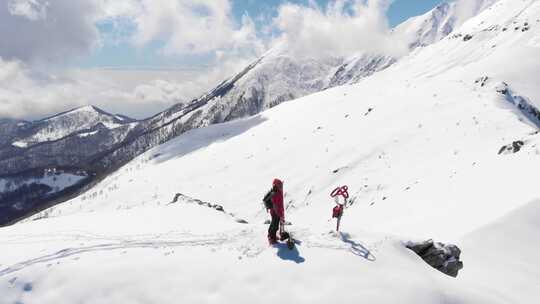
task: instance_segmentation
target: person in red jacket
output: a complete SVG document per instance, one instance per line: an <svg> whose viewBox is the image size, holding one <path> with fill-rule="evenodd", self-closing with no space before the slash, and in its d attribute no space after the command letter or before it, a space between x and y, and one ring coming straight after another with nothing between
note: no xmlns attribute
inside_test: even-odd
<svg viewBox="0 0 540 304"><path fill-rule="evenodd" d="M279 225L284 223L285 219L284 215L283 192L283 182L277 178L273 180L272 188L268 194L269 198L271 202L271 206L267 206L270 213L272 219L268 231L268 240L271 245L277 243L277 238L276 234L279 229Z"/></svg>

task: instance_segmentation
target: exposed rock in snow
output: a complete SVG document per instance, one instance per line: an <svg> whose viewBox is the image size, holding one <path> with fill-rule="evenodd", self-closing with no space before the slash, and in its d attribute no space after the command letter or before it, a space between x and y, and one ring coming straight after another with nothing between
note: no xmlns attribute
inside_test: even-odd
<svg viewBox="0 0 540 304"><path fill-rule="evenodd" d="M506 145L500 148L498 154L507 154L516 153L520 151L521 149L525 144L523 141L519 140L520 141L515 141L511 144Z"/></svg>
<svg viewBox="0 0 540 304"><path fill-rule="evenodd" d="M434 268L452 277L457 277L459 270L463 269L463 264L460 260L461 250L455 245L450 244L446 245L442 243L436 242L430 239L426 241L416 243L411 241L406 244L406 247L412 250L418 255L427 263Z"/></svg>
<svg viewBox="0 0 540 304"><path fill-rule="evenodd" d="M495 87L496 91L504 96L507 102L516 107L519 112L524 116L533 124L540 128L540 110L535 106L532 103L527 97L521 96L517 94L511 89L507 83L504 82L499 84Z"/></svg>
<svg viewBox="0 0 540 304"><path fill-rule="evenodd" d="M248 221L244 220L245 219L238 218L232 213L226 212L223 206L220 205L202 201L198 199L192 198L183 194L179 193L177 193L169 204L183 203L194 204L195 204L213 209L219 212L223 212L231 217L238 223L244 224L248 224Z"/></svg>
<svg viewBox="0 0 540 304"><path fill-rule="evenodd" d="M379 71L386 69L397 61L396 59L389 56L377 55L361 55L357 56L354 56L338 67L330 78L328 87L333 87L341 85L355 83L366 77L367 77Z"/></svg>

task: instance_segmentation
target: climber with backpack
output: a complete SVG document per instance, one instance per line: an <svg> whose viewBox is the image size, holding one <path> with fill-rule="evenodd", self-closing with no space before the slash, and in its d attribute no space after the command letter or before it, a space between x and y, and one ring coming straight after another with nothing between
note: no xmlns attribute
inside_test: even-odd
<svg viewBox="0 0 540 304"><path fill-rule="evenodd" d="M272 245L276 244L278 239L276 234L280 227L283 227L285 219L284 216L283 191L283 182L277 178L273 179L272 188L265 196L263 200L266 210L270 213L271 217L271 222L268 231L268 242ZM286 235L280 235L280 238L283 239Z"/></svg>

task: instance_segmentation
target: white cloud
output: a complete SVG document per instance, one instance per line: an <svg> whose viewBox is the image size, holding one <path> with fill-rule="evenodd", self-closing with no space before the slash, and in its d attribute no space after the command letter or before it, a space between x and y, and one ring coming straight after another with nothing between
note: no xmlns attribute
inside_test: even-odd
<svg viewBox="0 0 540 304"><path fill-rule="evenodd" d="M209 68L192 70L128 69L80 69L60 70L56 72L40 71L20 61L5 61L0 58L0 118L4 117L28 119L39 119L72 108L85 105L95 105L113 113L119 113L138 118L145 118L157 113L176 103L185 103L197 97L237 71L238 66L245 66L250 61L241 59L227 59L217 66Z"/></svg>
<svg viewBox="0 0 540 304"><path fill-rule="evenodd" d="M0 116L15 117L21 117L47 111L50 106L53 109L60 109L60 106L69 106L74 104L70 101L72 96L65 96L72 84L68 82L64 82L59 86L60 82L47 75L41 75L27 68L24 63L16 61L7 62L0 59ZM56 105L56 99L61 99L65 100L60 104ZM53 100L50 99L54 96Z"/></svg>
<svg viewBox="0 0 540 304"><path fill-rule="evenodd" d="M5 117L34 119L42 117L82 105L93 104L114 112L120 112L140 117L145 115L149 112L157 112L174 103L184 101L181 96L182 88L166 81L150 82L131 89L121 86L109 77L102 77L107 74L72 71L63 71L58 74L49 74L36 71L20 61L3 61L0 57L0 117Z"/></svg>
<svg viewBox="0 0 540 304"><path fill-rule="evenodd" d="M47 62L54 61L63 61L68 57L85 54L95 46L99 38L99 34L94 21L100 16L100 8L94 0L8 0L0 4L0 56L7 60L16 59L28 62L33 61L43 61Z"/></svg>
<svg viewBox="0 0 540 304"><path fill-rule="evenodd" d="M244 16L240 24L237 24L231 14L231 4L229 0L178 0L174 1L166 0L140 0L138 12L134 15L132 20L136 28L136 32L133 38L135 44L141 46L157 41L164 42L163 53L168 55L197 54L211 53L225 49L244 49L255 52L262 50L262 45L257 36L254 24L249 16Z"/></svg>
<svg viewBox="0 0 540 304"><path fill-rule="evenodd" d="M265 48L257 38L254 24L246 15L239 24L233 20L229 0L151 0L47 0L10 0L6 5L0 5L0 117L12 117L34 119L81 105L93 104L113 112L118 112L142 118L156 113L175 103L189 101L236 72L258 55ZM209 68L190 71L160 70L146 70L70 69L62 68L58 63L74 56L81 56L98 46L105 37L97 31L97 22L112 22L115 31L123 31L119 36L126 37L140 47L155 41L163 41L162 55L175 55L187 53L212 54ZM13 35L14 29L18 29L18 35Z"/></svg>
<svg viewBox="0 0 540 304"><path fill-rule="evenodd" d="M187 102L186 98L189 97L184 95L184 88L181 84L173 83L168 81L162 80L155 80L147 84L143 84L136 87L134 91L135 99L143 102L147 101L154 102L164 102L171 104Z"/></svg>
<svg viewBox="0 0 540 304"><path fill-rule="evenodd" d="M327 7L322 8L312 1L308 6L293 4L286 4L279 7L278 15L274 21L275 25L282 33L278 40L285 42L295 55L313 57L346 57L359 52L379 53L398 56L406 52L406 45L392 35L385 14L391 1L383 0L337 0L329 3Z"/></svg>
<svg viewBox="0 0 540 304"><path fill-rule="evenodd" d="M397 54L402 51L392 38L384 14L389 2L377 0L336 0L323 9L312 2L307 6L287 4L281 6L272 22L261 27L265 33L259 33L250 16L246 15L239 22L233 19L230 0L9 0L8 5L0 6L0 117L38 118L81 105L94 104L107 110L141 118L152 115L175 103L189 101L236 73L263 53L273 43L285 41L296 55L315 57L344 57L361 51ZM194 71L172 70L150 70L70 69L42 64L45 62L62 62L71 57L84 55L104 42L110 43L109 37L120 37L137 48L162 45L159 56L205 55L209 59L208 66ZM113 25L112 33L99 33L96 24L106 22ZM263 39L278 31L278 37ZM13 35L14 28L18 30L17 35Z"/></svg>
<svg viewBox="0 0 540 304"><path fill-rule="evenodd" d="M133 16L137 15L140 10L140 5L138 0L98 0L99 4L102 9L105 18L115 18L119 16L125 17L128 16L134 17Z"/></svg>
<svg viewBox="0 0 540 304"><path fill-rule="evenodd" d="M48 2L44 1L41 2L36 0L9 0L8 5L8 9L11 15L16 16L21 16L33 21L45 19L47 14L47 8L49 4Z"/></svg>

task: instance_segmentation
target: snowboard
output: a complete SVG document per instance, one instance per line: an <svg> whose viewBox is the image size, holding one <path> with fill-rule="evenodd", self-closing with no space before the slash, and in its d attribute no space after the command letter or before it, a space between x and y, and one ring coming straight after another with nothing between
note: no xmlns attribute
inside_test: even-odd
<svg viewBox="0 0 540 304"><path fill-rule="evenodd" d="M295 246L295 240L292 235L291 233L284 231L282 233L281 231L280 239L281 241L285 241L286 245L287 245L288 249L293 250Z"/></svg>

